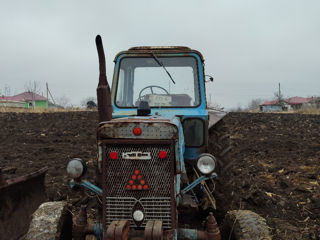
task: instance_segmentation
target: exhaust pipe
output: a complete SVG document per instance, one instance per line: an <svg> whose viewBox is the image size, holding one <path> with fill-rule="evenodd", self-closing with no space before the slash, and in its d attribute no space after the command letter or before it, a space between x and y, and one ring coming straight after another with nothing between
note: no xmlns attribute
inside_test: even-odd
<svg viewBox="0 0 320 240"><path fill-rule="evenodd" d="M99 114L99 122L110 121L112 118L112 111L113 111L111 103L111 93L110 88L107 81L106 72L106 65L104 51L101 36L97 34L96 39L95 38L98 53L99 63L99 83L97 89L98 112Z"/></svg>

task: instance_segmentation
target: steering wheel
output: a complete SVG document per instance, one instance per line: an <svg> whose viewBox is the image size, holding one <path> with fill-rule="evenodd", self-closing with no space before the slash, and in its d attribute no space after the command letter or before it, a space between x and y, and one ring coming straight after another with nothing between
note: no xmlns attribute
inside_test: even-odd
<svg viewBox="0 0 320 240"><path fill-rule="evenodd" d="M144 90L150 88L152 95L153 93L153 88L159 88L164 91L168 96L169 94L169 92L164 88L160 86L154 85L150 85L145 87L139 92L139 98L140 100L142 96L141 95Z"/></svg>

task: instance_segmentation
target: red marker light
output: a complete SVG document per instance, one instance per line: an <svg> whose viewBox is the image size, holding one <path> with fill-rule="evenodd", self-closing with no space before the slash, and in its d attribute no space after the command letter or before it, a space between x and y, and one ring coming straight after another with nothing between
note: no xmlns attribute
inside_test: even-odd
<svg viewBox="0 0 320 240"><path fill-rule="evenodd" d="M147 181L144 178L142 174L141 175L141 170L137 169L136 169L132 172L134 172L131 176L131 177L128 181L126 185L126 189L129 190L145 190L149 189L149 187L147 183L146 185ZM165 154L167 153L164 150Z"/></svg>
<svg viewBox="0 0 320 240"><path fill-rule="evenodd" d="M167 156L167 152L165 151L160 151L159 154L159 158L162 159L166 158Z"/></svg>
<svg viewBox="0 0 320 240"><path fill-rule="evenodd" d="M114 160L118 158L118 153L116 152L110 152L110 153L109 155L110 159Z"/></svg>
<svg viewBox="0 0 320 240"><path fill-rule="evenodd" d="M141 128L137 127L136 126L133 130L134 135L139 136L140 136L142 132Z"/></svg>

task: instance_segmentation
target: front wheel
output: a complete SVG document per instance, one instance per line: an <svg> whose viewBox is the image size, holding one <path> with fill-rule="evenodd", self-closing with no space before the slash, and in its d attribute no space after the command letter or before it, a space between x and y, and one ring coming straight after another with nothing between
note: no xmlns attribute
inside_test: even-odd
<svg viewBox="0 0 320 240"><path fill-rule="evenodd" d="M253 212L248 210L234 210L232 211L228 211L224 219L223 226L223 239L234 240L270 240L272 239L269 233L269 229L264 218Z"/></svg>

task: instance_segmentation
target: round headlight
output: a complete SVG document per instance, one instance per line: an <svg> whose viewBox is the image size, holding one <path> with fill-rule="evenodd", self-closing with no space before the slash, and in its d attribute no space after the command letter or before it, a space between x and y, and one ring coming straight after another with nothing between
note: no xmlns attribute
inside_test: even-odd
<svg viewBox="0 0 320 240"><path fill-rule="evenodd" d="M216 165L216 161L213 155L205 153L206 154L201 154L198 159L197 163L197 167L201 173L206 175L212 173L214 170Z"/></svg>
<svg viewBox="0 0 320 240"><path fill-rule="evenodd" d="M133 219L138 222L140 222L144 219L144 215L142 211L141 210L137 210L133 212Z"/></svg>
<svg viewBox="0 0 320 240"><path fill-rule="evenodd" d="M79 158L75 158L71 160L70 160L67 166L67 172L71 178L76 179L84 175L87 169L85 162L81 159Z"/></svg>

